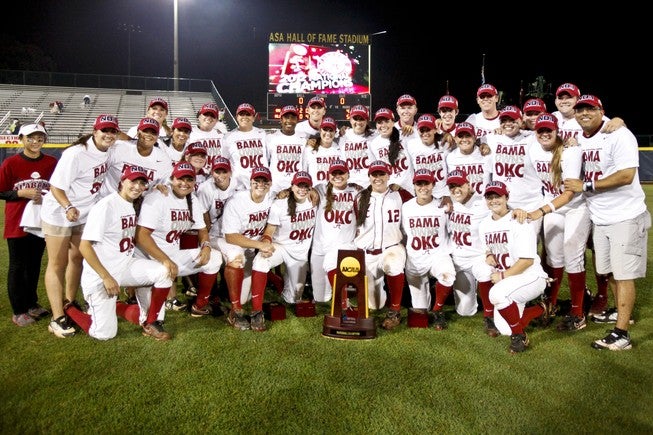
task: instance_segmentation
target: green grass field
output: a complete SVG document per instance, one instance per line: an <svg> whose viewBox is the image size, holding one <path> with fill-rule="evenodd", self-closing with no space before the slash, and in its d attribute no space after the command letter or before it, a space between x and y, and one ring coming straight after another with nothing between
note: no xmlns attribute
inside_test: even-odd
<svg viewBox="0 0 653 435"><path fill-rule="evenodd" d="M20 329L11 322L11 309L6 295L7 243L0 247L0 286L5 294L0 300L0 403L0 433L31 434L219 433L232 434L261 433L326 434L347 433L564 434L648 434L653 433L653 307L651 261L647 277L637 282L638 295L631 332L634 348L626 352L595 351L589 344L606 334L606 326L588 322L588 327L575 333L560 333L553 327L527 330L532 344L525 354L509 355L507 337L490 338L484 334L481 313L469 318L458 317L448 305L449 328L443 331L408 328L405 321L394 331L378 330L375 340L335 340L321 336L325 308L320 307L316 318L298 318L289 310L286 320L270 323L268 332L237 331L227 325L223 317L191 318L188 313L174 312L167 314L166 327L175 337L170 342L158 342L142 336L138 327L121 320L117 338L102 343L80 333L70 339L58 339L47 332L47 319ZM647 203L653 205L653 186L646 185ZM49 306L42 285L39 298L44 306ZM592 273L588 273L588 285L595 290ZM560 298L569 298L565 283ZM649 259L653 239L649 237Z"/></svg>

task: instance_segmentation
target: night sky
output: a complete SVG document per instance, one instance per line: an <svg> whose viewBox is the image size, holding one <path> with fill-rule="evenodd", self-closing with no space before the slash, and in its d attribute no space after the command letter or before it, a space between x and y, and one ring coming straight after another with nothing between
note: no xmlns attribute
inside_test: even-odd
<svg viewBox="0 0 653 435"><path fill-rule="evenodd" d="M485 80L503 91L503 104L519 103L520 88L528 93L528 85L542 75L554 93L558 85L568 81L577 84L583 93L591 93L602 99L607 116L621 116L634 133L640 135L653 134L653 127L644 117L652 81L648 70L651 54L650 23L639 23L649 14L632 9L620 11L618 5L611 5L612 10L571 10L554 3L532 3L534 11L526 11L524 2L517 6L492 2L493 9L474 10L471 4L427 2L396 2L397 6L388 7L372 1L208 0L179 0L179 77L212 80L232 111L240 102L251 102L262 114L266 111L268 46L269 33L277 32L370 34L386 30L388 32L371 38L372 109L394 106L398 96L407 92L417 98L419 113L436 112L438 98L448 92L459 99L462 113L476 112L475 92L481 81L481 67L484 63ZM140 32L131 34L131 75L173 77L173 0L52 0L17 2L12 5L13 15L7 13L3 28L4 40L37 45L52 59L57 72L127 75L128 34L121 26L139 26ZM17 69L11 60L3 59L4 69ZM551 112L556 109L551 97L545 99ZM584 19L583 15L602 16L599 20ZM507 18L521 13L523 20Z"/></svg>

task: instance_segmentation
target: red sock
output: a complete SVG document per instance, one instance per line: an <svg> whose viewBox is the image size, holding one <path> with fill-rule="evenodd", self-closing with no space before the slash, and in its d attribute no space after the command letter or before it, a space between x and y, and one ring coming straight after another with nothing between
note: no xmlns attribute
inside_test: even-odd
<svg viewBox="0 0 653 435"><path fill-rule="evenodd" d="M149 324L154 323L157 319L160 311L167 297L170 287L166 288L160 288L152 287L151 292L151 300L146 319L145 324Z"/></svg>
<svg viewBox="0 0 653 435"><path fill-rule="evenodd" d="M198 308L202 308L208 304L208 302L212 288L217 279L217 274L208 274L201 272L197 274L198 278L198 283L197 296L195 304Z"/></svg>
<svg viewBox="0 0 653 435"><path fill-rule="evenodd" d="M72 320L83 330L88 334L88 332L92 322L91 317L89 314L83 312L73 305L71 305L66 309L65 314Z"/></svg>
<svg viewBox="0 0 653 435"><path fill-rule="evenodd" d="M278 294L282 294L284 286L284 282L282 277L278 275L272 270L270 270L267 274L267 280L269 280L272 285L276 290Z"/></svg>
<svg viewBox="0 0 653 435"><path fill-rule="evenodd" d="M401 307L401 302L403 293L403 289L405 282L405 276L403 272L395 276L390 276L386 275L387 285L388 283L388 289L390 294L388 298L390 302L389 309L395 311L400 311Z"/></svg>
<svg viewBox="0 0 653 435"><path fill-rule="evenodd" d="M483 316L492 318L494 314L494 307L489 298L489 292L493 285L491 281L478 281L478 293L481 300L482 305L483 309Z"/></svg>
<svg viewBox="0 0 653 435"><path fill-rule="evenodd" d="M227 286L230 301L233 309L239 310L243 308L242 307L240 302L240 298L242 286L244 278L244 268L237 268L229 266L225 266L224 272L224 276Z"/></svg>
<svg viewBox="0 0 653 435"><path fill-rule="evenodd" d="M512 302L510 305L503 309L499 310L499 312L503 317L506 321L511 329L512 334L519 334L523 333L523 328L520 320L519 309L516 303Z"/></svg>
<svg viewBox="0 0 653 435"><path fill-rule="evenodd" d="M266 284L268 279L269 273L262 272L256 271L252 271L251 287L252 307L252 311L260 311L262 308L263 301Z"/></svg>
<svg viewBox="0 0 653 435"><path fill-rule="evenodd" d="M443 286L440 282L436 282L435 287L435 302L433 306L432 311L441 311L447 299L452 291L452 286Z"/></svg>
<svg viewBox="0 0 653 435"><path fill-rule="evenodd" d="M574 316L581 317L584 315L583 310L586 282L586 275L585 271L575 273L567 273L568 277L571 300L571 307L570 314Z"/></svg>
<svg viewBox="0 0 653 435"><path fill-rule="evenodd" d="M610 276L606 275L595 274L595 277L597 285L597 292L596 296L599 296L607 298L608 297L609 277Z"/></svg>
<svg viewBox="0 0 653 435"><path fill-rule="evenodd" d="M564 267L557 268L549 267L549 276L554 280L550 283L550 287L548 289L548 293L549 299L552 305L556 305L562 280L564 275Z"/></svg>
<svg viewBox="0 0 653 435"><path fill-rule="evenodd" d="M538 304L533 306L525 307L521 320L521 324L522 328L526 328L532 320L542 315L544 311L543 307Z"/></svg>
<svg viewBox="0 0 653 435"><path fill-rule="evenodd" d="M139 318L140 316L140 308L138 304L127 304L121 301L117 301L116 305L116 309L117 315L134 324L140 326Z"/></svg>

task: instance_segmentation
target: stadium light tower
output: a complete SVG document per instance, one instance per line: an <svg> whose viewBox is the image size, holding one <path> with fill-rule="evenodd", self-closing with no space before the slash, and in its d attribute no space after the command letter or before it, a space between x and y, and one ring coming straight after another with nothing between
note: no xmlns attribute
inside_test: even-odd
<svg viewBox="0 0 653 435"><path fill-rule="evenodd" d="M178 44L178 0L173 0L174 8L174 38L173 61L174 89L175 91L179 91L179 67Z"/></svg>

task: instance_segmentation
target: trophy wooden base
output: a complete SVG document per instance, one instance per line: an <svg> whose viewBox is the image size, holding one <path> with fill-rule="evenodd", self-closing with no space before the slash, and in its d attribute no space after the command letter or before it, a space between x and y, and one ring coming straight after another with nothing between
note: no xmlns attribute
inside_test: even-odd
<svg viewBox="0 0 653 435"><path fill-rule="evenodd" d="M295 315L298 317L316 317L316 304L312 301L300 301L295 304Z"/></svg>
<svg viewBox="0 0 653 435"><path fill-rule="evenodd" d="M336 317L329 315L325 315L322 335L329 338L346 339L371 339L376 338L376 327L374 322L374 318L365 318L361 319L356 317Z"/></svg>

